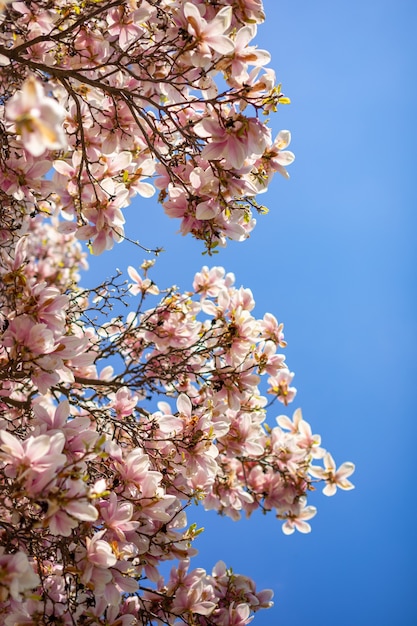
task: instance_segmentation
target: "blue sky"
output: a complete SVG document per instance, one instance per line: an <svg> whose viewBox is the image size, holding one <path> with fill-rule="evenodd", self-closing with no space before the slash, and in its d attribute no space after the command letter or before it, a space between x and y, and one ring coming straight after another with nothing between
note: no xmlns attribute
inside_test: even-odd
<svg viewBox="0 0 417 626"><path fill-rule="evenodd" d="M294 373L298 394L295 402L339 464L347 459L356 463L355 490L327 498L317 492L311 502L318 507L311 534L285 537L277 520L259 515L238 524L199 510L189 516L207 529L196 545L200 552L194 564L209 569L221 558L236 571L251 575L261 587L275 588L275 608L258 614L253 624L296 626L414 626L417 622L417 580L415 470L416 411L415 358L417 321L415 307L416 156L417 130L415 121L417 38L417 6L413 0L288 1L264 0L267 21L258 31L257 44L272 53L272 66L293 104L282 108L270 121L275 131L290 128L296 161L290 168L291 180L275 179L263 201L271 212L260 219L249 241L231 244L212 260L236 274L237 282L253 289L259 315L268 310L285 323L288 365ZM166 251L158 260L154 275L161 284L189 288L194 272L209 261L198 243L176 235L177 224L165 217L161 208L151 200L137 200L127 211L129 233L148 246L162 245ZM94 282L110 274L115 266L139 265L144 255L125 243L111 253L90 261ZM281 411L273 406L269 422Z"/></svg>

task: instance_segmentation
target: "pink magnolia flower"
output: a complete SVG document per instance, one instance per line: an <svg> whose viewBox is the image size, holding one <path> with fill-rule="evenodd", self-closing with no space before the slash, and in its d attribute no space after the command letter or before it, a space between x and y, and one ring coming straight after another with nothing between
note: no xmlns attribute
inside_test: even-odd
<svg viewBox="0 0 417 626"><path fill-rule="evenodd" d="M150 464L148 455L142 449L138 448L130 451L125 459L117 458L115 466L121 479L125 485L126 491L130 493L133 497L140 495L144 498L154 498L162 478L162 474L149 468Z"/></svg>
<svg viewBox="0 0 417 626"><path fill-rule="evenodd" d="M218 202L212 197L210 200L198 203L196 207L195 215L198 220L210 220L216 217L220 212L221 208Z"/></svg>
<svg viewBox="0 0 417 626"><path fill-rule="evenodd" d="M147 293L154 295L159 295L159 288L148 278L142 279L142 278L137 271L133 266L129 266L127 271L128 271L129 276L133 282L129 287L129 291L134 295L142 294Z"/></svg>
<svg viewBox="0 0 417 626"><path fill-rule="evenodd" d="M300 430L300 426L302 422L302 414L301 409L297 408L293 414L293 418L292 422L289 417L285 415L281 415L276 418L278 424L282 429L288 430L292 433L298 433Z"/></svg>
<svg viewBox="0 0 417 626"><path fill-rule="evenodd" d="M8 119L15 122L16 132L21 135L24 146L33 156L40 156L47 150L57 150L64 149L67 144L62 125L65 118L65 110L52 97L46 96L43 85L31 75L24 83L21 90L12 97L7 104L6 113Z"/></svg>
<svg viewBox="0 0 417 626"><path fill-rule="evenodd" d="M115 565L117 561L117 559L112 550L110 544L102 539L102 537L107 531L103 530L96 533L91 539L87 537L86 540L86 558L89 563L95 567L106 569Z"/></svg>
<svg viewBox="0 0 417 626"><path fill-rule="evenodd" d="M259 50L254 46L248 46L249 42L256 36L256 25L252 23L244 26L237 33L234 42L235 49L232 55L232 62L228 69L228 73L233 83L240 87L248 80L249 76L247 69L249 65L258 67L268 64L271 58L270 54L264 50Z"/></svg>
<svg viewBox="0 0 417 626"><path fill-rule="evenodd" d="M33 434L52 434L55 432L61 432L65 435L66 441L65 447L71 458L78 458L85 457L87 451L93 450L99 435L88 417L80 415L74 417L68 401L66 400L62 402L57 406L51 407L47 403L43 403L44 397L39 397L32 402L32 407L36 420L36 426Z"/></svg>
<svg viewBox="0 0 417 626"><path fill-rule="evenodd" d="M235 521L240 520L242 511L250 512L259 506L254 502L254 497L245 490L241 482L241 478L237 476L237 468L233 462L229 459L227 465L223 454L220 458L223 465L225 474L223 479L220 483L216 484L215 493L212 489L204 499L204 508L207 510L215 510L228 516Z"/></svg>
<svg viewBox="0 0 417 626"><path fill-rule="evenodd" d="M61 487L58 493L54 493L48 496L48 504L47 519L50 532L54 535L68 537L73 529L77 527L81 521L90 522L94 522L98 516L98 512L96 508L89 500L89 495L87 486L82 480L68 479Z"/></svg>
<svg viewBox="0 0 417 626"><path fill-rule="evenodd" d="M255 492L264 496L264 509L269 510L276 509L277 513L284 514L291 508L296 497L295 489L290 481L286 481L280 474L276 474L270 470L265 473L258 467L254 467L251 471L249 477L249 483L251 487Z"/></svg>
<svg viewBox="0 0 417 626"><path fill-rule="evenodd" d="M55 336L60 336L65 333L66 310L68 306L69 300L68 296L60 293L59 289L49 285L45 282L41 282L34 286L32 293L32 297L34 301L34 309L33 313L39 322L46 324L49 329L53 331Z"/></svg>
<svg viewBox="0 0 417 626"><path fill-rule="evenodd" d="M219 561L214 567L212 571L212 577L216 598L221 606L225 600L232 607L238 604L246 603L252 609L257 610L260 608L269 608L272 604L271 600L273 596L272 590L268 589L257 591L254 581L249 577L237 574L228 569L223 561ZM247 610L243 613L247 616ZM225 624L230 624L227 620Z"/></svg>
<svg viewBox="0 0 417 626"><path fill-rule="evenodd" d="M118 36L119 44L120 48L124 51L128 49L139 37L143 31L143 28L138 24L142 21L150 16L149 11L138 10L131 12L125 7L120 6L110 11L107 16L107 21L109 25L108 33L113 36Z"/></svg>
<svg viewBox="0 0 417 626"><path fill-rule="evenodd" d="M260 344L256 353L255 354L255 358L259 365L258 372L262 374L265 372L272 376L276 376L279 370L284 367L285 357L284 355L276 353L276 344L271 341L267 341Z"/></svg>
<svg viewBox="0 0 417 626"><path fill-rule="evenodd" d="M92 68L98 65L106 63L111 52L110 44L107 38L103 38L99 32L94 29L81 27L77 32L75 36L75 45L74 47L77 51L71 62L71 67L80 67L84 68L88 67Z"/></svg>
<svg viewBox="0 0 417 626"><path fill-rule="evenodd" d="M202 298L215 298L224 287L229 287L233 285L235 281L235 276L231 273L226 273L224 268L220 266L209 268L207 266L203 266L200 272L196 273L194 278L193 287L196 292L201 295Z"/></svg>
<svg viewBox="0 0 417 626"><path fill-rule="evenodd" d="M89 218L90 220L97 223L80 227L77 231L77 237L81 240L90 240L91 252L95 255L100 255L106 250L111 250L113 247L115 242L120 243L124 238L124 230L123 226L124 218L120 218L115 226L110 225L107 220L102 220L100 214L92 211ZM100 227L96 226L99 222Z"/></svg>
<svg viewBox="0 0 417 626"><path fill-rule="evenodd" d="M0 434L0 459L6 466L4 471L6 475L24 481L25 487L31 495L41 492L47 484L54 481L57 472L67 461L66 455L62 453L65 442L65 437L63 433L59 432L52 435L41 435L37 437L30 436L22 442L8 431L2 430Z"/></svg>
<svg viewBox="0 0 417 626"><path fill-rule="evenodd" d="M32 590L40 584L39 576L35 573L25 553L20 551L13 554L5 554L3 546L0 549L0 602L4 602L10 597L17 602L21 602L23 597L28 591Z"/></svg>
<svg viewBox="0 0 417 626"><path fill-rule="evenodd" d="M276 376L270 377L268 380L270 386L268 390L268 393L277 395L279 401L286 405L293 401L296 394L296 388L289 386L294 376L294 373L291 373L287 368L283 368L278 372Z"/></svg>
<svg viewBox="0 0 417 626"><path fill-rule="evenodd" d="M105 529L95 533L92 538L88 537L85 538L86 548L79 548L79 554L81 558L79 558L78 565L82 573L81 578L82 582L92 588L98 597L103 596L106 592L106 587L112 581L113 577L112 572L109 570L117 564L117 559L110 544L102 538L106 531ZM115 603L120 600L120 594L116 592ZM107 599L104 604L107 605Z"/></svg>
<svg viewBox="0 0 417 626"><path fill-rule="evenodd" d="M194 127L195 132L198 136L211 139L202 152L202 158L209 160L224 160L227 166L239 169L243 167L247 159L254 159L262 155L270 142L270 130L256 118L247 118L242 115L231 115L224 120L223 126L218 119L205 118Z"/></svg>
<svg viewBox="0 0 417 626"><path fill-rule="evenodd" d="M182 432L185 426L183 420L179 417L173 416L171 413L171 409L168 403L164 402L159 402L158 407L159 411L152 414L152 418L157 425L162 437L162 438L166 439L166 435L172 433L178 434ZM157 435L155 435L155 439L158 439Z"/></svg>
<svg viewBox="0 0 417 626"><path fill-rule="evenodd" d="M122 541L126 541L126 537L125 533L133 531L139 526L139 522L132 521L132 516L134 511L132 503L125 501L119 501L115 493L111 493L107 500L103 500L100 504L100 514L106 527L111 530L118 539Z"/></svg>
<svg viewBox="0 0 417 626"><path fill-rule="evenodd" d="M196 167L189 173L189 180L192 187L195 191L196 195L208 197L217 196L219 188L219 183L213 175L212 168L207 161L202 161L203 166Z"/></svg>
<svg viewBox="0 0 417 626"><path fill-rule="evenodd" d="M21 358L28 361L40 355L52 353L56 346L53 333L44 323L37 323L28 315L20 315L12 320L8 328L3 337L3 345L12 349L11 353L14 358Z"/></svg>
<svg viewBox="0 0 417 626"><path fill-rule="evenodd" d="M189 558L180 563L177 570L171 569L171 579L168 585L168 590L175 589L175 593L172 607L172 611L176 614L181 615L185 613L196 613L200 615L210 615L216 607L213 596L213 590L207 578L206 572L203 568L198 568L188 573Z"/></svg>
<svg viewBox="0 0 417 626"><path fill-rule="evenodd" d="M216 615L216 623L220 626L244 626L248 624L253 620L254 616L251 616L251 611L249 605L245 603L236 604L233 601L228 608L221 608Z"/></svg>
<svg viewBox="0 0 417 626"><path fill-rule="evenodd" d="M217 605L212 601L204 600L203 590L200 585L195 584L192 586L187 588L181 587L176 591L172 609L174 613L181 615L188 612L203 615L210 615Z"/></svg>
<svg viewBox="0 0 417 626"><path fill-rule="evenodd" d="M241 9L245 22L251 22L253 21L257 23L265 21L265 14L263 8L263 4L262 0L239 0L239 8Z"/></svg>
<svg viewBox="0 0 417 626"><path fill-rule="evenodd" d="M11 155L7 162L7 168L2 174L0 185L1 189L18 200L30 201L36 204L36 194L42 194L52 187L51 183L45 180L45 175L51 168L51 164L49 160L36 158L28 152L24 152L19 158L15 158Z"/></svg>
<svg viewBox="0 0 417 626"><path fill-rule="evenodd" d="M261 327L261 334L262 338L272 341L281 347L284 348L287 344L284 339L284 334L283 332L284 324L279 324L275 316L270 313L266 313L260 323Z"/></svg>
<svg viewBox="0 0 417 626"><path fill-rule="evenodd" d="M355 465L350 462L345 462L337 470L334 459L330 453L326 453L323 460L324 468L313 466L310 467L309 472L312 476L327 481L322 493L328 496L334 495L337 491L337 487L343 490L350 490L354 489L354 485L347 479L355 470Z"/></svg>
<svg viewBox="0 0 417 626"><path fill-rule="evenodd" d="M127 387L122 387L114 394L110 394L109 397L110 401L110 405L114 410L118 419L123 419L124 417L132 415L134 409L138 403L139 397L137 394L132 394Z"/></svg>
<svg viewBox="0 0 417 626"><path fill-rule="evenodd" d="M184 423L183 438L190 438L194 445L186 446L182 452L178 469L186 478L188 483L195 488L202 488L212 483L218 470L218 466L215 460L219 453L218 449L213 443L214 431L212 422L208 415L204 415L200 416L194 413L191 401L187 394L181 393L177 400L177 407L180 416Z"/></svg>
<svg viewBox="0 0 417 626"><path fill-rule="evenodd" d="M305 498L300 498L295 508L294 512L287 514L287 518L283 525L282 530L286 535L294 534L295 529L304 534L311 532L311 527L306 520L308 520L315 516L317 511L315 507L311 506L305 506Z"/></svg>
<svg viewBox="0 0 417 626"><path fill-rule="evenodd" d="M253 457L260 456L264 453L265 440L263 431L254 414L238 412L232 421L228 432L226 436L220 440L227 450L228 454L245 455Z"/></svg>
<svg viewBox="0 0 417 626"><path fill-rule="evenodd" d="M155 189L153 185L147 182L144 182L144 179L151 176L155 173L155 163L153 159L149 158L141 160L139 165L134 163L128 169L129 173L129 177L126 183L131 193L136 193L145 198L151 198L155 193Z"/></svg>
<svg viewBox="0 0 417 626"><path fill-rule="evenodd" d="M222 54L231 54L234 50L234 45L231 39L225 35L226 31L230 28L232 17L232 7L225 7L220 10L212 21L208 22L203 18L197 6L190 2L186 2L183 9L186 20L188 32L194 39L195 50L191 51L190 56L191 61L194 65L203 67L211 61L212 55L212 51Z"/></svg>
<svg viewBox="0 0 417 626"><path fill-rule="evenodd" d="M289 175L285 168L295 160L295 156L293 152L284 149L290 144L291 138L291 133L287 130L280 131L273 144L266 152L264 156L264 162L266 165L266 170L268 173L273 172L278 172L288 179Z"/></svg>
<svg viewBox="0 0 417 626"><path fill-rule="evenodd" d="M22 15L19 19L20 23L24 23L28 25L31 36L30 39L34 38L39 35L49 33L53 27L53 12L49 10L41 11L43 12L34 11L32 7L26 5L26 3L22 1L13 2L13 9Z"/></svg>
<svg viewBox="0 0 417 626"><path fill-rule="evenodd" d="M283 429L288 430L296 436L295 440L299 449L308 449L313 458L321 458L325 455L325 450L319 447L321 442L321 437L318 435L313 435L310 426L302 417L301 409L296 409L293 415L293 422L286 415L281 415L277 417L277 424Z"/></svg>

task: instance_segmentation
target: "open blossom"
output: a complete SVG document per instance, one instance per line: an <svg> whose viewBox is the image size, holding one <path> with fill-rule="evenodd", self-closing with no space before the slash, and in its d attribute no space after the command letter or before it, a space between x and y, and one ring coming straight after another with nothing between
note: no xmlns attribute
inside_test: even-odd
<svg viewBox="0 0 417 626"><path fill-rule="evenodd" d="M10 349L10 353L14 358L20 353L26 361L43 354L49 354L55 349L56 345L53 333L45 323L36 323L30 315L20 315L11 321L3 338L3 344Z"/></svg>
<svg viewBox="0 0 417 626"><path fill-rule="evenodd" d="M65 116L65 111L61 105L51 97L46 95L43 85L31 75L24 83L21 90L14 95L7 104L7 116L9 120L14 121L17 133L21 135L24 146L33 156L40 156L47 150L54 150L65 149L67 142L62 126Z"/></svg>
<svg viewBox="0 0 417 626"><path fill-rule="evenodd" d="M277 171L285 177L289 179L289 175L285 168L292 163L295 159L294 153L284 149L290 144L291 138L291 133L287 130L281 130L271 146L264 155L264 161L268 175L270 175L271 171Z"/></svg>
<svg viewBox="0 0 417 626"><path fill-rule="evenodd" d="M349 490L354 489L354 485L347 479L355 471L355 465L350 462L345 462L337 469L334 459L330 453L326 453L323 458L324 468L312 466L309 471L312 476L326 481L326 484L322 492L329 497L335 494L338 488L345 490Z"/></svg>
<svg viewBox="0 0 417 626"><path fill-rule="evenodd" d="M143 29L140 25L140 22L150 17L152 9L146 1L146 8L141 6L140 9L130 12L125 12L122 7L117 7L109 12L107 19L109 26L109 32L111 35L118 36L120 48L124 51L128 49L137 39L143 31Z"/></svg>
<svg viewBox="0 0 417 626"><path fill-rule="evenodd" d="M137 271L133 266L129 266L127 271L128 271L129 276L133 282L129 287L130 292L135 295L146 292L153 295L158 295L159 291L158 287L148 278L142 279L142 278Z"/></svg>
<svg viewBox="0 0 417 626"><path fill-rule="evenodd" d="M0 434L0 459L5 465L5 476L15 477L23 481L30 493L39 493L50 483L54 481L57 470L65 464L67 457L62 452L65 441L63 433L59 432L51 436L47 435L41 435L37 437L29 437L22 443L12 434L3 430Z"/></svg>
<svg viewBox="0 0 417 626"><path fill-rule="evenodd" d="M291 383L295 373L290 372L287 368L284 368L279 370L277 374L269 378L268 381L270 385L268 392L271 393L276 394L279 400L285 405L286 405L293 401L296 394L296 388L290 386L290 382Z"/></svg>
<svg viewBox="0 0 417 626"><path fill-rule="evenodd" d="M40 584L39 576L36 574L25 553L20 551L12 554L5 554L3 546L0 549L0 602L5 602L9 596L17 601L21 601L24 595L35 588Z"/></svg>
<svg viewBox="0 0 417 626"><path fill-rule="evenodd" d="M250 608L247 604L243 603L236 604L232 603L228 609L221 609L218 616L217 623L221 626L244 626L252 621L253 617L250 614Z"/></svg>
<svg viewBox="0 0 417 626"><path fill-rule="evenodd" d="M225 274L224 268L218 266L210 268L204 266L201 271L196 273L194 278L193 287L196 292L200 294L202 298L209 297L216 297L223 288L224 286L228 287L233 285L235 281L235 276L231 273Z"/></svg>
<svg viewBox="0 0 417 626"><path fill-rule="evenodd" d="M191 52L190 57L193 64L204 67L210 62L212 55L212 51L222 54L227 54L232 53L234 49L234 45L230 38L224 34L230 27L232 16L232 11L231 7L225 7L219 11L214 19L208 22L202 17L200 12L196 6L190 2L186 2L183 9L188 31L195 40L196 49Z"/></svg>
<svg viewBox="0 0 417 626"><path fill-rule="evenodd" d="M295 530L305 534L311 532L311 525L305 520L308 520L315 516L317 511L315 507L311 506L305 506L305 499L301 498L294 510L294 512L288 514L287 518L283 525L282 529L285 535L293 534Z"/></svg>
<svg viewBox="0 0 417 626"><path fill-rule="evenodd" d="M171 570L170 580L168 586L168 592L175 588L175 595L172 609L175 614L181 615L187 612L192 612L201 615L210 615L216 607L213 595L213 590L205 571L200 567L188 573L189 559L186 559L181 562L176 570Z"/></svg>
<svg viewBox="0 0 417 626"><path fill-rule="evenodd" d="M254 158L263 154L267 147L270 140L270 130L256 118L245 118L240 115L231 115L222 127L216 119L206 118L195 126L194 130L200 137L209 137L210 141L203 150L202 157L208 160L219 160L224 159L227 165L240 170L245 163L246 159Z"/></svg>
<svg viewBox="0 0 417 626"><path fill-rule="evenodd" d="M114 596L112 592L115 591L112 587L111 583L113 578L113 574L110 568L114 567L117 563L117 558L110 544L102 538L106 531L102 530L95 533L92 538L86 536L85 543L85 548L80 548L78 556L78 566L82 572L81 577L82 582L94 589L98 598L105 595L107 586L111 596L105 602L105 604L113 602L117 604L120 600L120 594L116 592Z"/></svg>
<svg viewBox="0 0 417 626"><path fill-rule="evenodd" d="M326 451L320 447L321 439L319 435L313 434L310 426L306 421L302 419L302 414L301 409L296 409L293 415L293 422L287 416L283 415L277 417L277 422L280 427L285 430L289 430L292 434L299 452L303 450L309 453L312 458L318 459L323 457Z"/></svg>
<svg viewBox="0 0 417 626"><path fill-rule="evenodd" d="M101 531L96 533L93 539L86 538L86 558L89 564L99 568L108 568L115 565L117 560L109 544L101 538L106 531Z"/></svg>
<svg viewBox="0 0 417 626"><path fill-rule="evenodd" d="M136 521L132 521L132 516L134 511L133 506L130 502L119 502L115 493L111 493L109 499L102 502L100 508L100 514L107 528L114 532L117 537L125 542L126 538L125 533L135 530L140 524Z"/></svg>
<svg viewBox="0 0 417 626"><path fill-rule="evenodd" d="M259 50L254 46L248 46L249 42L256 36L256 24L250 24L243 27L238 31L234 40L234 50L232 56L232 61L227 71L231 78L238 86L242 86L249 79L248 66L262 66L267 64L271 59L270 54L264 50Z"/></svg>

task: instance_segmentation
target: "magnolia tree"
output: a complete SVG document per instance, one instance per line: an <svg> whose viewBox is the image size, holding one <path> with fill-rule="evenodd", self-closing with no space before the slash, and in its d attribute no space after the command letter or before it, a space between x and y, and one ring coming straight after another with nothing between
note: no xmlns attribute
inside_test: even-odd
<svg viewBox="0 0 417 626"><path fill-rule="evenodd" d="M347 479L355 467L347 462L338 469L298 409L290 416L279 415L272 427L265 422L267 400L258 389L263 376L269 399L286 405L294 399L293 376L285 364L283 326L269 312L259 319L253 316L254 302L251 290L235 286L233 275L220 267L202 267L188 292L158 287L151 278L152 260L128 269L128 276L116 276L94 289L83 289L79 274L87 268L87 250L99 255L125 239L123 211L135 196L151 197L156 191L167 215L180 219L181 232L201 240L209 255L229 239L243 241L255 225L256 195L265 190L275 172L285 175L294 155L286 149L291 133L282 130L274 140L263 118L287 101L268 65L270 55L251 43L264 17L261 0L28 0L2 4L0 23L0 128L1 136L0 281L0 621L7 626L43 624L126 626L152 624L245 625L259 609L271 606L272 591L258 591L253 581L218 562L211 573L189 566L198 529L187 523L186 508L192 501L237 520L244 514L273 511L285 534L308 531L316 509L307 502L307 494L320 481L326 495L354 487ZM123 301L129 313L115 316L113 306ZM163 577L160 564L172 561L170 576Z"/></svg>

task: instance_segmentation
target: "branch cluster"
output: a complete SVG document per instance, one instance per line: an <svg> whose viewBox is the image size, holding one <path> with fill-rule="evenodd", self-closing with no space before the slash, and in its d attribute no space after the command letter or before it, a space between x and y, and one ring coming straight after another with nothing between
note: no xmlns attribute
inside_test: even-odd
<svg viewBox="0 0 417 626"><path fill-rule="evenodd" d="M254 582L217 562L212 572L190 568L194 539L201 531L187 522L186 507L195 502L236 520L259 509L274 512L286 534L309 531L315 508L308 503L308 494L320 480L327 495L353 486L348 479L354 468L350 462L338 468L297 408L292 417L278 415L273 428L266 423L267 406L278 402L286 406L294 399L293 374L285 364L283 325L270 313L255 318L252 291L235 285L235 276L218 266L199 270L189 292L159 287L151 278L152 260L128 269L128 281L120 274L91 290L80 287L80 275L88 266L81 240L97 255L125 238L123 211L135 196L151 197L157 188L167 216L181 219L181 231L202 240L210 254L229 239L245 240L255 223L251 212L275 172L285 173L295 155L285 150L290 140L289 131L281 131L275 141L262 117L287 101L269 68L269 53L250 44L263 17L261 0L190 2L181 0L29 1L4 4L0 22L0 130L2 139L0 197L0 616L4 625L41 624L128 626L158 624L243 625L250 622L254 612L271 605L272 591L257 591ZM164 578L160 565L172 560L172 572ZM271 401L260 391L262 378Z"/></svg>

